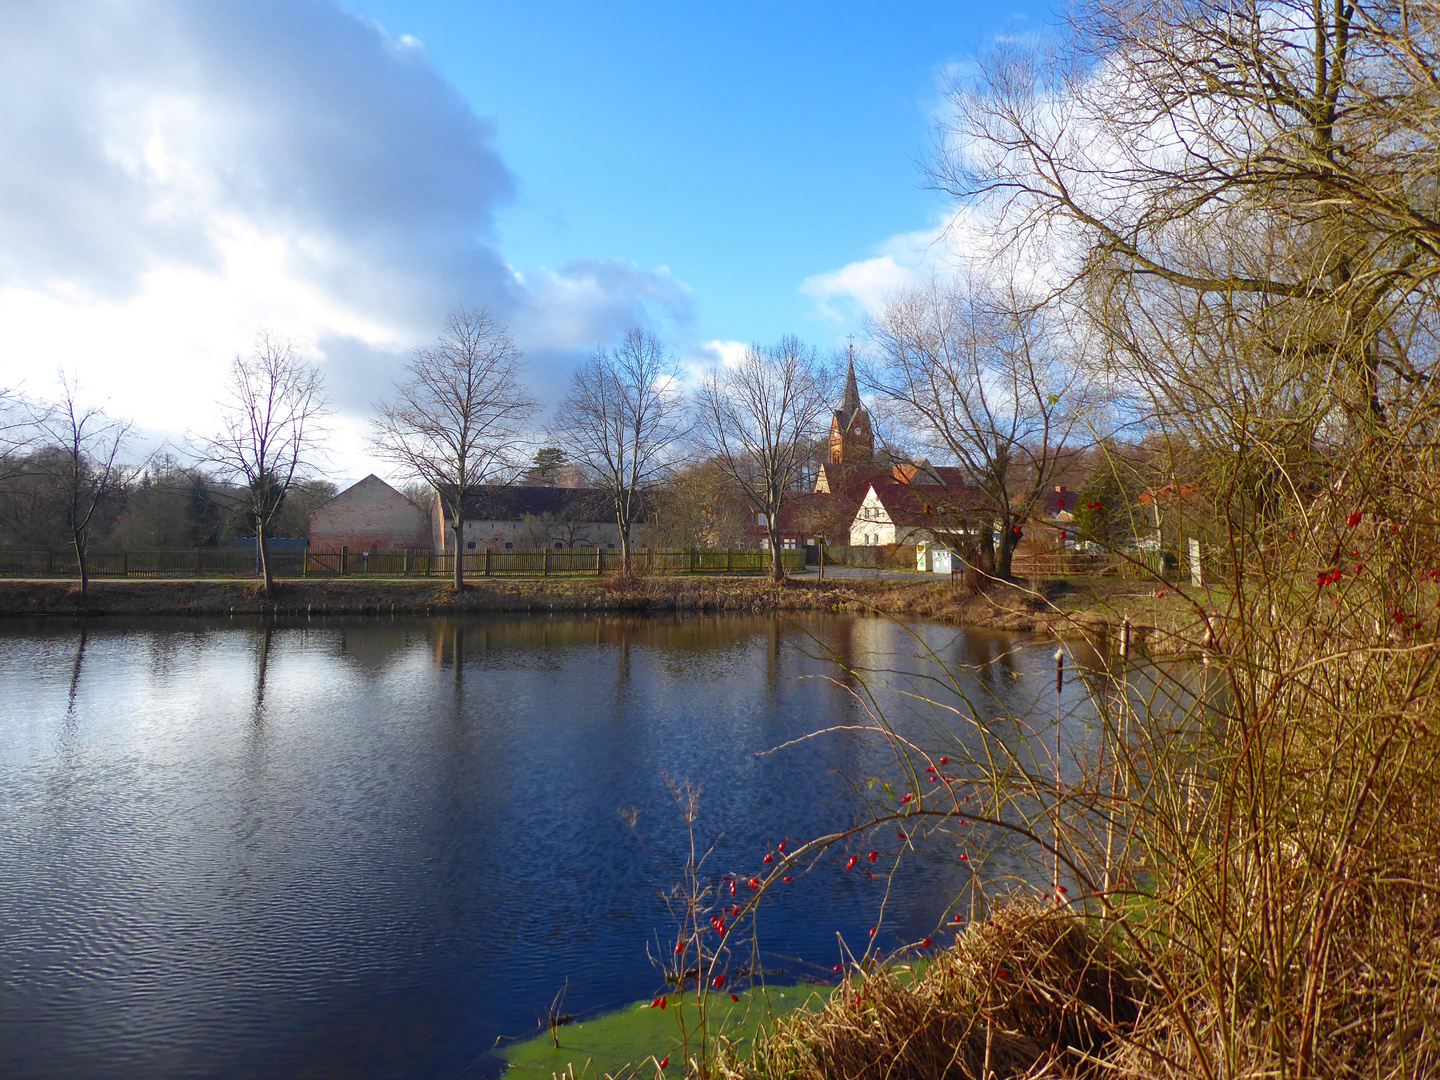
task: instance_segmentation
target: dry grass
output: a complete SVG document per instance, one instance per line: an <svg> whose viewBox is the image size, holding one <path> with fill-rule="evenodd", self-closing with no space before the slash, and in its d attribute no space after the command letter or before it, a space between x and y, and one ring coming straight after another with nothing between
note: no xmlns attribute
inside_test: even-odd
<svg viewBox="0 0 1440 1080"><path fill-rule="evenodd" d="M1092 1075L1096 1061L1136 1019L1135 981L1113 951L1090 935L1085 921L1071 910L1017 900L998 907L989 918L959 935L955 945L921 966L883 966L851 975L819 1013L799 1012L777 1024L746 1062L720 1062L718 1073L732 1080L884 1080L900 1077L969 1080Z"/></svg>

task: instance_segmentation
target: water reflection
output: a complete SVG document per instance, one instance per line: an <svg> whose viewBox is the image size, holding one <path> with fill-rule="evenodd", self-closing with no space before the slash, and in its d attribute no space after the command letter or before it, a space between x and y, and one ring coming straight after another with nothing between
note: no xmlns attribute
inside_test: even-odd
<svg viewBox="0 0 1440 1080"><path fill-rule="evenodd" d="M892 765L885 745L854 728L868 722L855 671L873 671L872 683L943 698L891 714L906 736L935 746L975 737L944 707L968 700L985 723L1055 706L1050 650L1018 637L856 618L536 618L10 623L0 635L0 1074L8 1076L425 1076L484 1075L495 1036L526 1033L567 978L572 1012L612 1006L652 994L659 979L645 961L645 942L669 931L659 896L680 860L684 833L662 777L687 777L703 787L701 827L717 840L715 872L754 872L767 844L825 833L855 820L862 804L850 785ZM859 951L876 919L884 882L845 872L831 859L775 897L763 915L763 946L787 978L830 971L838 932ZM909 862L880 936L887 947L928 935L973 871L938 848ZM945 689L924 650L976 672ZM764 751L825 726L848 728L771 755ZM1083 681L1066 686L1067 709L1087 700ZM643 848L617 811L635 806Z"/></svg>

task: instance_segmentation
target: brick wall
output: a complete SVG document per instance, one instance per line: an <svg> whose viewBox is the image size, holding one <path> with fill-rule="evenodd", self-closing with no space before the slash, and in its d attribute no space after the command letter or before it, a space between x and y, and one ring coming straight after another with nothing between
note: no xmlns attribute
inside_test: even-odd
<svg viewBox="0 0 1440 1080"><path fill-rule="evenodd" d="M431 550L432 535L426 512L372 474L312 512L309 531L310 549L314 552L334 552L346 546L353 551L375 551L408 549Z"/></svg>

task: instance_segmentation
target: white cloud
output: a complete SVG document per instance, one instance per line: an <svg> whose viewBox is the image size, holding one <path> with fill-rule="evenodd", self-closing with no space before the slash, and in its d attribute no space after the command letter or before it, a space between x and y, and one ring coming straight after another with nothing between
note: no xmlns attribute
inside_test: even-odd
<svg viewBox="0 0 1440 1080"><path fill-rule="evenodd" d="M799 291L815 300L821 313L839 322L852 323L879 310L890 297L901 290L981 264L992 258L987 231L980 219L967 208L961 208L947 219L927 229L898 234L873 247L871 256L804 280Z"/></svg>
<svg viewBox="0 0 1440 1080"><path fill-rule="evenodd" d="M683 359L683 365L693 383L718 366L731 367L738 365L750 346L746 343L737 341L716 339L697 343L688 350Z"/></svg>
<svg viewBox="0 0 1440 1080"><path fill-rule="evenodd" d="M522 277L494 245L493 214L514 188L490 129L434 68L421 41L398 37L323 0L233 0L196 5L182 0L80 1L61 5L8 5L0 9L0 146L0 383L44 392L55 368L71 370L116 413L163 432L206 429L230 358L249 349L261 325L292 338L322 365L337 406L337 467L352 472L373 466L359 454L367 408L397 373L410 346L430 340L452 304L487 305L513 330L540 390L559 384L576 355L612 339L633 322L687 324L692 304L688 289L663 268L648 271L619 260L588 259Z"/></svg>

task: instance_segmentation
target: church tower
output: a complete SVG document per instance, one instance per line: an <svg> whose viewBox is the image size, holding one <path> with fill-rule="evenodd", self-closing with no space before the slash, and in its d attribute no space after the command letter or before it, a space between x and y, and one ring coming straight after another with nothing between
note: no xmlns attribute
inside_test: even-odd
<svg viewBox="0 0 1440 1080"><path fill-rule="evenodd" d="M869 415L860 402L854 367L852 346L850 350L849 365L841 407L833 412L829 441L830 464L840 466L871 463L874 453L874 438Z"/></svg>

